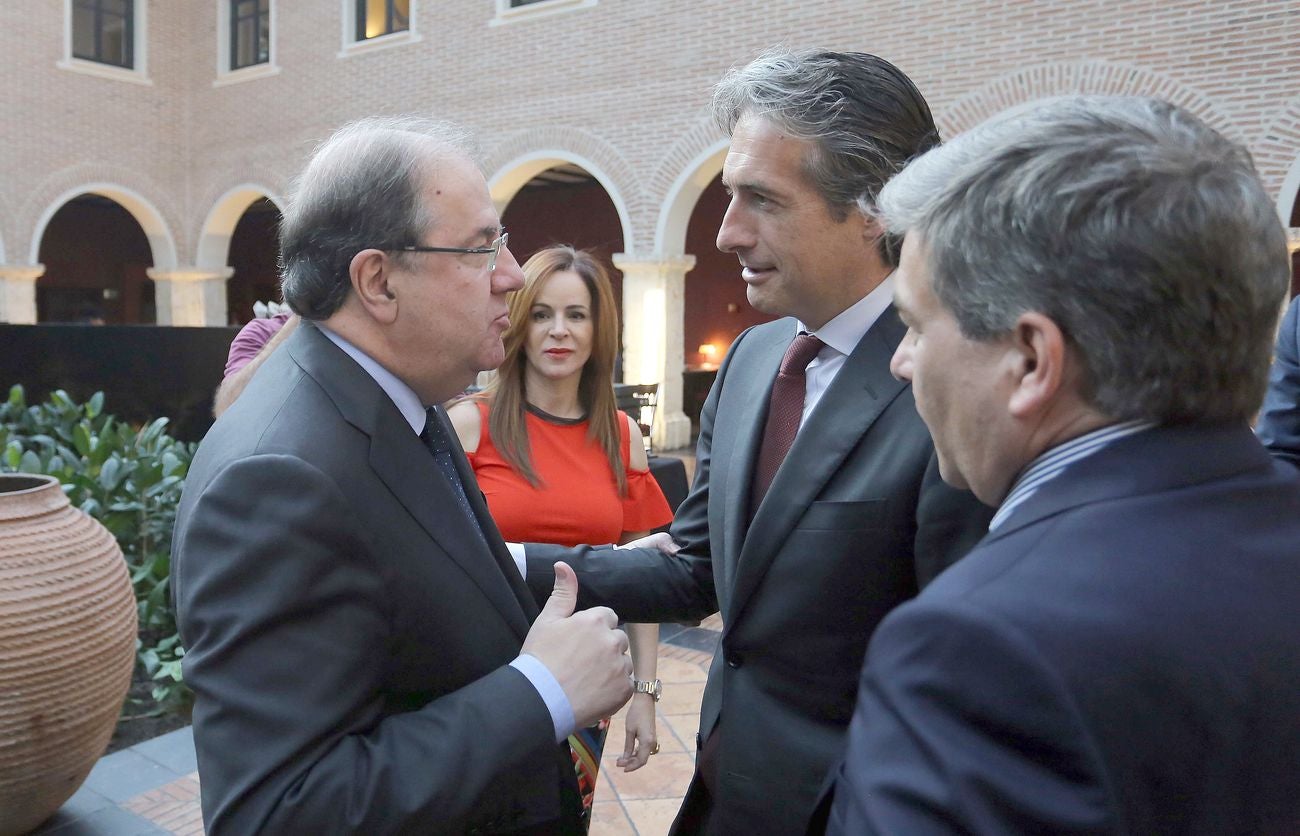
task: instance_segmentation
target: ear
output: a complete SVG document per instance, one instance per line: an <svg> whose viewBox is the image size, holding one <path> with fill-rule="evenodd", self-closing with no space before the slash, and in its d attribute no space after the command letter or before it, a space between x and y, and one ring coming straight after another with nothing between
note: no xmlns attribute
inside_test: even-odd
<svg viewBox="0 0 1300 836"><path fill-rule="evenodd" d="M854 214L861 218L861 227L863 239L870 247L875 248L876 244L885 233L884 225L875 217L855 208Z"/></svg>
<svg viewBox="0 0 1300 836"><path fill-rule="evenodd" d="M387 254L377 249L368 249L358 252L352 259L349 266L350 281L357 299L364 310L374 319L385 324L390 324L397 317L398 301L396 289L393 285L393 264Z"/></svg>
<svg viewBox="0 0 1300 836"><path fill-rule="evenodd" d="M1018 318L1012 330L1008 359L1013 377L1013 388L1008 404L1009 411L1016 418L1027 419L1043 412L1056 400L1065 381L1068 351L1065 335L1052 319L1038 312L1027 312Z"/></svg>

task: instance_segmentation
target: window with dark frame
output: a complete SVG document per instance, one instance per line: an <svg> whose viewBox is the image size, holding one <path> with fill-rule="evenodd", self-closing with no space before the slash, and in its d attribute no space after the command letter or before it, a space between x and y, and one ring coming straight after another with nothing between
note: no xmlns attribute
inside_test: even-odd
<svg viewBox="0 0 1300 836"><path fill-rule="evenodd" d="M133 44L134 40L134 0L72 0L72 54L74 58L130 69L134 68Z"/></svg>
<svg viewBox="0 0 1300 836"><path fill-rule="evenodd" d="M270 32L270 0L230 0L230 70L236 70L269 62Z"/></svg>
<svg viewBox="0 0 1300 836"><path fill-rule="evenodd" d="M403 31L409 30L409 10L410 0L356 0L356 40L361 41Z"/></svg>
<svg viewBox="0 0 1300 836"><path fill-rule="evenodd" d="M510 8L517 8L542 2L547 2L547 0L510 0L509 4Z"/></svg>

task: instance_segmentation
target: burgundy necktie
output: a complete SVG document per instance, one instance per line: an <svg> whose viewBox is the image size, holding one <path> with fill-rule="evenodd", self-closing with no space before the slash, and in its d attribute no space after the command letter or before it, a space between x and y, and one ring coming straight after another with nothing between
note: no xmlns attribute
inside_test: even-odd
<svg viewBox="0 0 1300 836"><path fill-rule="evenodd" d="M753 478L751 501L751 514L757 510L777 471L793 443L801 422L806 392L805 371L807 366L825 344L813 335L801 332L792 342L785 353L771 392L766 423Z"/></svg>

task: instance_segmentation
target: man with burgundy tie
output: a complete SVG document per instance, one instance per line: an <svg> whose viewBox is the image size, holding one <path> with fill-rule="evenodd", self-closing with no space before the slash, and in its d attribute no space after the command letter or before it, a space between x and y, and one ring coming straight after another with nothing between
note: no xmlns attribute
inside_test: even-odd
<svg viewBox="0 0 1300 836"><path fill-rule="evenodd" d="M481 173L466 154L464 132L424 118L367 119L341 129L315 153L299 181L280 228L284 298L302 320L206 436L190 468L175 528L172 582L185 655L185 679L195 690L194 730L207 834L285 834L574 833L584 819L566 736L619 708L632 694L626 639L608 608L575 612L574 573L563 568L540 615L491 519L439 404L502 361L508 294L523 282Z"/></svg>
<svg viewBox="0 0 1300 836"><path fill-rule="evenodd" d="M733 139L721 176L732 198L716 240L720 249L738 254L750 304L783 319L749 329L735 341L721 367L702 413L695 482L671 529L680 551L670 558L652 550L564 549L527 544L528 581L536 596L544 594L554 560L571 562L580 577L580 603L606 603L628 621L684 620L721 612L724 628L702 703L696 773L674 827L677 833L803 833L825 775L842 753L867 640L881 618L972 547L985 532L992 511L940 481L928 432L916 413L910 388L890 375L889 360L906 330L891 307L892 277L900 242L884 233L869 211L882 184L913 157L939 142L928 107L913 83L889 62L867 54L773 50L726 76L714 91L714 111Z"/></svg>

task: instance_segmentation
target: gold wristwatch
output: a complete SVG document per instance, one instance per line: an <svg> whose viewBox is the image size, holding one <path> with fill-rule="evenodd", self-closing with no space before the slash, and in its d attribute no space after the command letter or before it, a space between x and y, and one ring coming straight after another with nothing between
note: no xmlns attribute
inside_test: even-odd
<svg viewBox="0 0 1300 836"><path fill-rule="evenodd" d="M657 678L653 680L633 680L634 689L634 693L646 693L651 695L656 703L661 700L662 690L662 684L660 679Z"/></svg>

